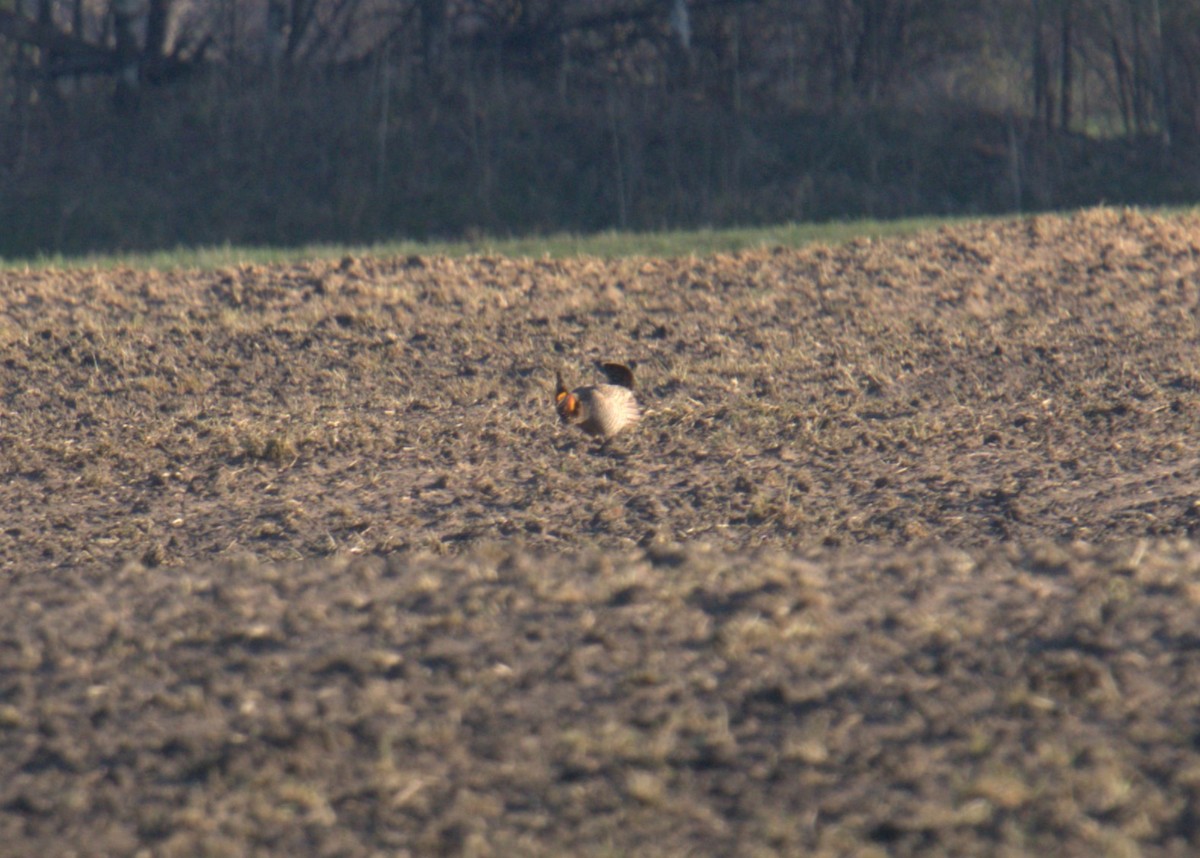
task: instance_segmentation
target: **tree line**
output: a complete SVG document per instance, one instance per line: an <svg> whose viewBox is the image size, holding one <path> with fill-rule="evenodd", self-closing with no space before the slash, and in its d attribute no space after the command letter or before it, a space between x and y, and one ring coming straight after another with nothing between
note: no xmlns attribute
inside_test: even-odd
<svg viewBox="0 0 1200 858"><path fill-rule="evenodd" d="M934 121L969 173L971 156L983 159L999 190L965 208L1025 207L1071 201L1030 190L1084 141L1125 141L1165 152L1193 145L1200 127L1200 0L630 0L0 0L0 132L0 184L44 167L49 148L73 163L80 155L61 147L97 140L102 169L118 170L130 134L167 134L212 123L224 130L221 140L199 131L198 138L233 150L271 135L256 116L288 117L298 126L341 122L355 156L364 163L352 180L330 168L322 194L366 195L362 212L329 211L328 215L388 229L411 226L381 212L399 194L436 195L434 183L402 176L423 159L422 144L467 160L471 180L494 209L470 225L449 214L430 229L493 228L507 217L489 191L523 134L532 152L562 123L576 126L552 145L577 147L606 162L597 185L608 216L572 217L570 201L556 207L568 227L657 225L678 218L649 198L659 170L674 174L677 194L725 200L731 187L738 202L699 206L711 221L836 214L811 203L842 187L871 215L956 206L957 191L947 190L942 204L915 185L929 179L920 171L882 195L848 186L902 175L929 141L923 123ZM772 199L766 169L802 168L787 204ZM331 131L314 128L296 135L330 157ZM816 148L804 163L786 149L788 132ZM60 233L85 203L55 202ZM822 125L846 137L844 151L817 133ZM520 112L529 110L528 124L516 129ZM538 199L503 204L536 207ZM681 200L678 213L697 210Z"/></svg>

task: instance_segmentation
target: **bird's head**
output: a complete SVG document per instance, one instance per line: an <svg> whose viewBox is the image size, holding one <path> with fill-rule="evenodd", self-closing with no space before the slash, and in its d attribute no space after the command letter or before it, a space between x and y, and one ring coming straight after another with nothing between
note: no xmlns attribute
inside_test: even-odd
<svg viewBox="0 0 1200 858"><path fill-rule="evenodd" d="M557 410L561 421L565 423L570 421L578 413L579 407L578 398L567 389L560 374L556 375L556 392L555 397Z"/></svg>

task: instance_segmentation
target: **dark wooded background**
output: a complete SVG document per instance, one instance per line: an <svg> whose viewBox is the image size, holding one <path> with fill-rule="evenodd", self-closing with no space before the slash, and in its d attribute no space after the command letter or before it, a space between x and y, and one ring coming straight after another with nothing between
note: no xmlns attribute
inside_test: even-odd
<svg viewBox="0 0 1200 858"><path fill-rule="evenodd" d="M1047 209L1099 203L1176 203L1194 200L1200 187L1200 0L615 0L0 0L0 255L156 248L225 242L273 244L702 225Z"/></svg>

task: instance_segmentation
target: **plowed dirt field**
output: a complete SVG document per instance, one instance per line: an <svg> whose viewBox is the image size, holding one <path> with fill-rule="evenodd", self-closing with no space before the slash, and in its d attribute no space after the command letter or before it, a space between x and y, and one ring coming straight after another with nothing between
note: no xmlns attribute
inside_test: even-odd
<svg viewBox="0 0 1200 858"><path fill-rule="evenodd" d="M0 273L0 855L1190 855L1200 851L1200 544L1190 541L1200 524L1200 217L1100 210L940 229L912 238L679 259L368 258L211 271L47 270ZM578 383L600 381L596 360L635 361L644 419L605 446L557 422L552 399L556 370Z"/></svg>

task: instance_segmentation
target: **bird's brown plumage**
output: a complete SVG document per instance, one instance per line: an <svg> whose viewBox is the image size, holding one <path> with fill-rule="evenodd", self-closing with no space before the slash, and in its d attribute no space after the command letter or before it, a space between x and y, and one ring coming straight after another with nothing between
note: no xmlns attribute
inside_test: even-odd
<svg viewBox="0 0 1200 858"><path fill-rule="evenodd" d="M568 390L559 373L556 380L556 406L560 419L563 423L576 425L587 434L607 440L639 419L640 411L633 389L633 374L629 368L620 364L603 364L602 369L612 383L599 384Z"/></svg>

